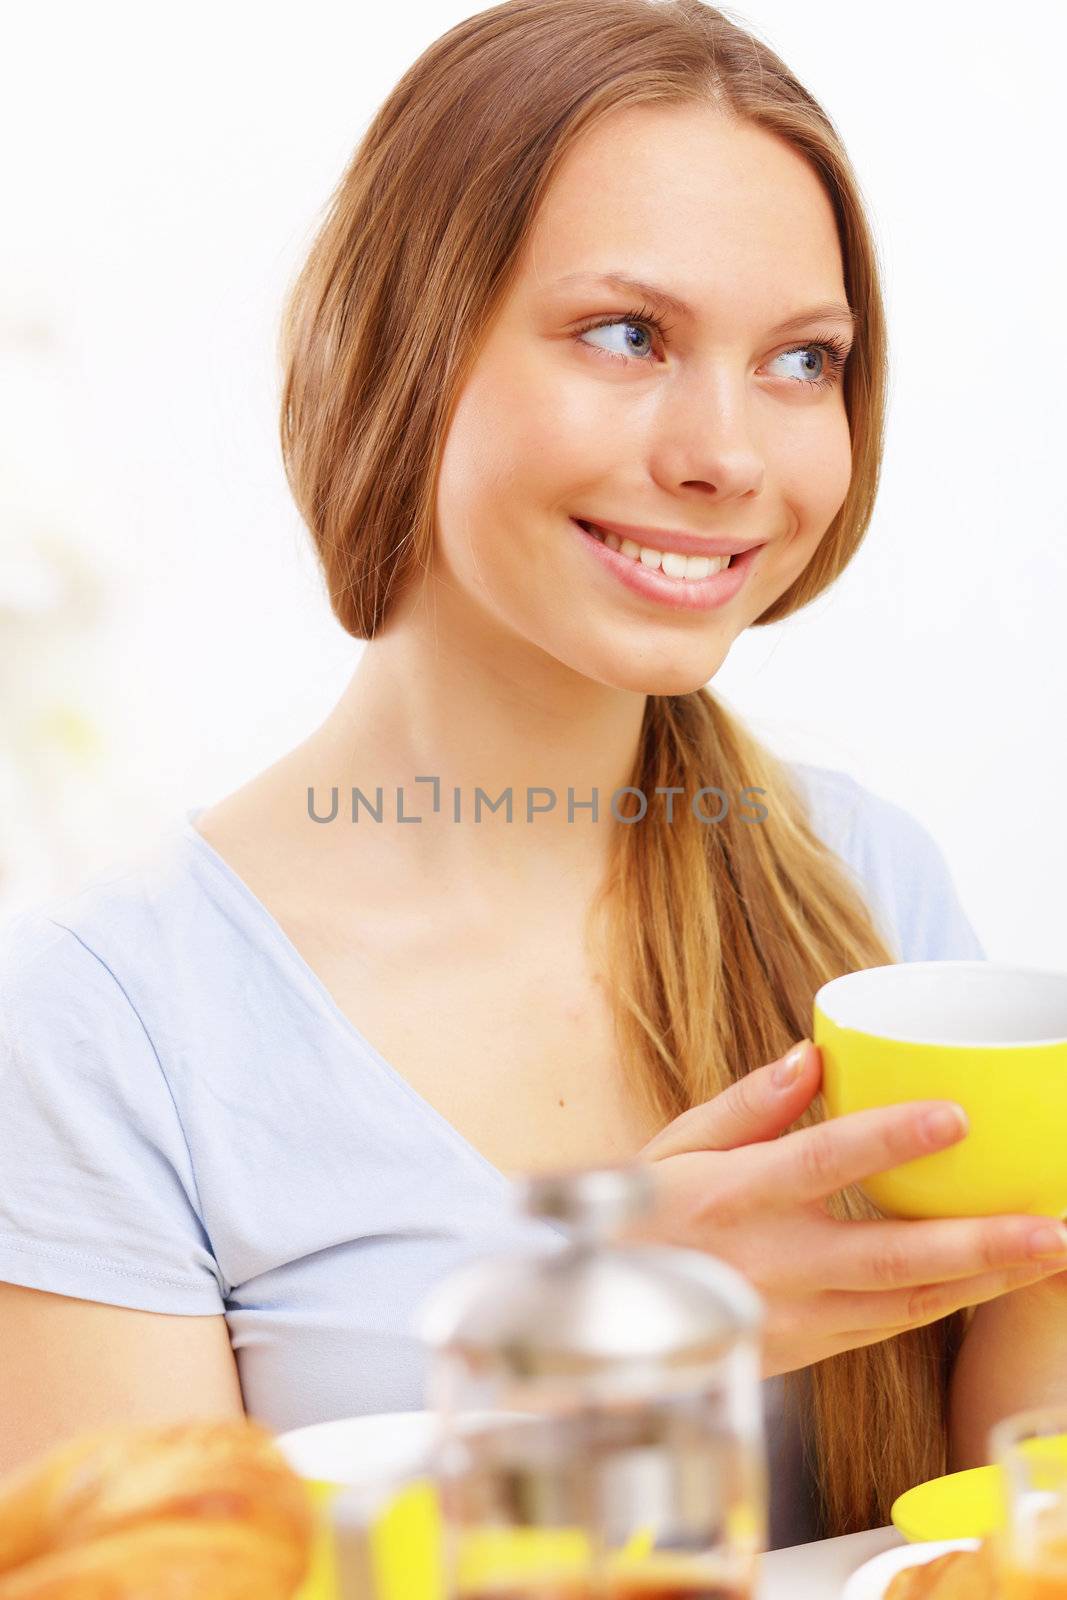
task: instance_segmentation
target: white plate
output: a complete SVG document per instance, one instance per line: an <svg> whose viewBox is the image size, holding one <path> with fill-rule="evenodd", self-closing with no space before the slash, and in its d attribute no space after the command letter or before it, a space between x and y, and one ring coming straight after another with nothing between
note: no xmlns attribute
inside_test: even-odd
<svg viewBox="0 0 1067 1600"><path fill-rule="evenodd" d="M279 1435L276 1441L291 1466L303 1477L337 1483L364 1483L373 1478L386 1479L420 1466L432 1452L438 1438L438 1415L429 1411L408 1411L346 1418L302 1427Z"/></svg>
<svg viewBox="0 0 1067 1600"><path fill-rule="evenodd" d="M359 1416L305 1426L278 1435L276 1441L292 1468L304 1478L343 1484L388 1483L410 1472L423 1470L429 1463L440 1440L440 1418L437 1412L425 1410ZM500 1422L503 1416L521 1420L522 1413L479 1412L471 1411L456 1418L459 1431Z"/></svg>
<svg viewBox="0 0 1067 1600"><path fill-rule="evenodd" d="M890 1581L895 1574L909 1567L919 1565L954 1550L973 1550L978 1548L979 1541L975 1539L918 1543L883 1552L865 1563L851 1576L842 1594L842 1600L883 1600Z"/></svg>

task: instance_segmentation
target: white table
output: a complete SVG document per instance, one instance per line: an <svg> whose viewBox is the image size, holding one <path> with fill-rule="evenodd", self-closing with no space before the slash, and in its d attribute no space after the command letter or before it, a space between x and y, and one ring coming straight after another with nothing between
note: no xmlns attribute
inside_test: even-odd
<svg viewBox="0 0 1067 1600"><path fill-rule="evenodd" d="M762 1574L757 1600L838 1600L848 1577L866 1561L883 1551L904 1544L901 1536L893 1527L887 1527L775 1551L763 1556L761 1564Z"/></svg>

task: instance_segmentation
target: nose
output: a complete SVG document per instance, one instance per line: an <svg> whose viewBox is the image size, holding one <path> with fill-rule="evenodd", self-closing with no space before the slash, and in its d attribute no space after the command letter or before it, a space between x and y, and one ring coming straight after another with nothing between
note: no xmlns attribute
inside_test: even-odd
<svg viewBox="0 0 1067 1600"><path fill-rule="evenodd" d="M697 490L717 502L756 496L763 487L766 471L765 454L754 425L744 377L720 369L709 376L706 369L664 396L656 417L652 467L653 475L664 488L675 493L680 489Z"/></svg>

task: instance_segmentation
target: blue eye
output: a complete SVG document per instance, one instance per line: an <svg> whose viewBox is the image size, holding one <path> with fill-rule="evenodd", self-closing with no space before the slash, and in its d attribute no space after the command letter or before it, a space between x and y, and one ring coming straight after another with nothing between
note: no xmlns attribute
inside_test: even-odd
<svg viewBox="0 0 1067 1600"><path fill-rule="evenodd" d="M846 346L836 339L830 338L809 343L781 353L773 360L780 361L788 357L810 358L815 351L824 357L821 369L812 374L810 365L798 375L793 375L792 380L819 387L827 387L835 383L845 363L848 351Z"/></svg>
<svg viewBox="0 0 1067 1600"><path fill-rule="evenodd" d="M592 346L610 359L625 362L651 363L654 358L651 335L656 333L663 342L671 327L646 306L637 310L599 319L576 331L574 338L588 345L588 335L601 329L612 332L623 330L619 348L611 349L597 343ZM850 348L839 339L829 336L780 353L772 360L781 361L788 357L803 358L801 371L790 375L787 381L802 383L815 388L829 388L836 384L844 368ZM813 371L811 357L815 351L823 356L822 366ZM643 349L631 336L633 331L643 334L648 342Z"/></svg>
<svg viewBox="0 0 1067 1600"><path fill-rule="evenodd" d="M646 351L634 346L628 336L631 330L644 332L649 339L648 329L655 329L662 335L664 330L661 324L655 319L649 316L642 317L635 314L627 314L620 317L602 321L580 330L578 337L584 339L587 334L602 330L606 331L625 330L624 342L625 351L606 349L601 344L594 347L615 358L625 360L635 354L639 360L647 360L651 352L651 343Z"/></svg>

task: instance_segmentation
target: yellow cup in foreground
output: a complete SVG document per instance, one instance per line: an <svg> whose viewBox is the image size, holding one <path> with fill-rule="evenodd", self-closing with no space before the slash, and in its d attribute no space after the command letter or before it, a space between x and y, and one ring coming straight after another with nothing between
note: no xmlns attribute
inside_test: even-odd
<svg viewBox="0 0 1067 1600"><path fill-rule="evenodd" d="M847 974L823 985L815 994L812 1038L823 1054L825 1108L830 1116L911 1100L942 1099L957 1101L969 1116L970 1132L960 1144L867 1179L861 1187L885 1213L902 1217L926 1218L1019 1212L1067 1217L1067 972L1026 968L979 961L939 961L879 966Z"/></svg>

